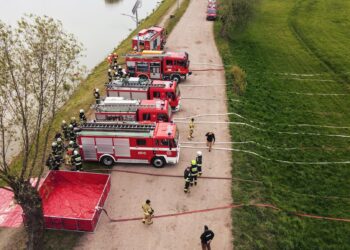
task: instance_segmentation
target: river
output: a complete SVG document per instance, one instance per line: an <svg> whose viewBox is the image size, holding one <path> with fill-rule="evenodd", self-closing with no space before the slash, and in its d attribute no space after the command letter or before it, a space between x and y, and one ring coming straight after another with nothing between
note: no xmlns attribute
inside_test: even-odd
<svg viewBox="0 0 350 250"><path fill-rule="evenodd" d="M32 13L38 15L46 15L52 17L61 21L65 30L75 35L78 41L82 43L85 49L85 57L81 59L81 63L91 69L102 60L135 28L136 24L131 17L121 15L121 13L132 15L131 11L136 0L37 0L0 0L0 19L4 22L11 25L15 25L17 20L26 13ZM143 19L148 15L159 5L161 0L143 0L141 8L139 10L139 20Z"/></svg>

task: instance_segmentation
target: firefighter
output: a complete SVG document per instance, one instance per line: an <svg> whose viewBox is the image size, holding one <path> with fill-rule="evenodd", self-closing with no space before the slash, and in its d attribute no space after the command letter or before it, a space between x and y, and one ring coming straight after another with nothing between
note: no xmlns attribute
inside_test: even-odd
<svg viewBox="0 0 350 250"><path fill-rule="evenodd" d="M195 187L197 184L198 168L196 160L192 160L191 163L190 171L191 173L191 185L192 187L194 183Z"/></svg>
<svg viewBox="0 0 350 250"><path fill-rule="evenodd" d="M61 155L63 154L64 147L63 142L61 138L57 138L56 142L57 146L57 153Z"/></svg>
<svg viewBox="0 0 350 250"><path fill-rule="evenodd" d="M61 129L63 133L65 141L66 140L68 140L69 135L68 126L65 120L63 120L61 125Z"/></svg>
<svg viewBox="0 0 350 250"><path fill-rule="evenodd" d="M75 150L79 148L78 143L77 145L76 141L70 141L68 147L69 148L73 148Z"/></svg>
<svg viewBox="0 0 350 250"><path fill-rule="evenodd" d="M83 169L82 166L82 160L81 156L78 151L79 150L74 150L73 155L71 158L72 165L74 168L74 170L79 171Z"/></svg>
<svg viewBox="0 0 350 250"><path fill-rule="evenodd" d="M78 127L78 124L75 117L71 117L71 119L70 123L73 127L73 129L76 127Z"/></svg>
<svg viewBox="0 0 350 250"><path fill-rule="evenodd" d="M76 133L75 133L73 125L70 124L69 127L69 138L70 140L75 142L76 140Z"/></svg>
<svg viewBox="0 0 350 250"><path fill-rule="evenodd" d="M190 191L190 185L192 178L191 174L190 167L187 167L184 172L185 185L184 190L185 193L189 193Z"/></svg>
<svg viewBox="0 0 350 250"><path fill-rule="evenodd" d="M118 62L118 55L115 53L113 53L113 64L115 64L115 66Z"/></svg>
<svg viewBox="0 0 350 250"><path fill-rule="evenodd" d="M193 137L194 130L195 126L194 122L194 118L191 118L189 125L189 134L188 138L190 141Z"/></svg>
<svg viewBox="0 0 350 250"><path fill-rule="evenodd" d="M199 178L202 174L202 153L201 151L197 151L196 164L197 162L198 172L198 173Z"/></svg>
<svg viewBox="0 0 350 250"><path fill-rule="evenodd" d="M72 169L72 157L74 150L73 145L72 147L70 143L67 147L65 155L65 163L66 165L71 167Z"/></svg>
<svg viewBox="0 0 350 250"><path fill-rule="evenodd" d="M113 76L112 69L108 69L108 81L111 82L112 82Z"/></svg>
<svg viewBox="0 0 350 250"><path fill-rule="evenodd" d="M56 132L55 136L55 140L57 140L59 138L63 139L62 138L62 134L60 132Z"/></svg>
<svg viewBox="0 0 350 250"><path fill-rule="evenodd" d="M145 203L145 204L142 205L142 208L144 215L142 222L143 223L149 225L153 224L152 218L154 213L154 211L151 206L151 202L148 198Z"/></svg>
<svg viewBox="0 0 350 250"><path fill-rule="evenodd" d="M59 170L61 166L62 160L63 160L61 154L60 155L57 151L54 155L54 159L53 170Z"/></svg>
<svg viewBox="0 0 350 250"><path fill-rule="evenodd" d="M51 170L54 168L54 157L52 153L50 154L49 155L46 161L46 165L50 171Z"/></svg>
<svg viewBox="0 0 350 250"><path fill-rule="evenodd" d="M51 149L52 147L52 152L54 155L57 151L57 142L52 142L51 147L52 145Z"/></svg>
<svg viewBox="0 0 350 250"><path fill-rule="evenodd" d="M121 78L124 76L124 73L122 68L119 64L118 69L117 75Z"/></svg>
<svg viewBox="0 0 350 250"><path fill-rule="evenodd" d="M85 124L87 122L87 118L86 117L83 109L80 109L79 117L80 121L80 124Z"/></svg>
<svg viewBox="0 0 350 250"><path fill-rule="evenodd" d="M97 88L95 89L94 90L94 95L96 102L96 104L100 104L100 96L99 89Z"/></svg>

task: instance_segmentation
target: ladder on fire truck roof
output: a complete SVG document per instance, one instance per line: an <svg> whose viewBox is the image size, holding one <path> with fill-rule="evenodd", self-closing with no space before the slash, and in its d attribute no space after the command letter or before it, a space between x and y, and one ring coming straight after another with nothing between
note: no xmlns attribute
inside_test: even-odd
<svg viewBox="0 0 350 250"><path fill-rule="evenodd" d="M168 53L164 51L156 51L151 50L143 52L138 52L127 54L126 53L125 57L153 57L151 58L156 57L164 57L168 55Z"/></svg>
<svg viewBox="0 0 350 250"><path fill-rule="evenodd" d="M105 84L107 89L112 89L120 87L140 88L147 88L151 86L153 87L157 87L162 88L166 87L166 84L164 83L156 84L152 84L152 82L150 80L134 82L131 82L126 79L122 80L124 81L116 81Z"/></svg>
<svg viewBox="0 0 350 250"><path fill-rule="evenodd" d="M157 124L153 124L123 123L99 123L96 122L92 123L87 123L80 125L80 129L84 131L111 131L138 132L148 132L155 129L156 125Z"/></svg>
<svg viewBox="0 0 350 250"><path fill-rule="evenodd" d="M114 104L99 104L95 105L95 110L99 112L135 112L140 108L156 108L157 106L157 104L156 103L152 104L140 104L142 103L135 104L131 104L118 103ZM159 102L159 107L160 107L164 106L164 102L160 101L157 101L155 102Z"/></svg>

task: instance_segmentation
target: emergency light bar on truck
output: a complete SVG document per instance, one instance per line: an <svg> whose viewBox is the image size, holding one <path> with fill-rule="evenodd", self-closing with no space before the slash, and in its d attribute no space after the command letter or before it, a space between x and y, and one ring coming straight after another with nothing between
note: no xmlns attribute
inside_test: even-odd
<svg viewBox="0 0 350 250"><path fill-rule="evenodd" d="M172 111L167 100L126 100L122 97L106 97L100 104L94 105L95 111L95 117L97 121L128 121L151 122L167 122L171 121Z"/></svg>
<svg viewBox="0 0 350 250"><path fill-rule="evenodd" d="M116 163L140 163L153 164L153 167L160 168L167 164L176 164L179 160L180 153L179 138L179 134L175 123L164 123L166 122L151 124L129 123L101 122L83 124L77 131L77 142L79 146L81 155L84 161L100 162L107 166L112 166Z"/></svg>
<svg viewBox="0 0 350 250"><path fill-rule="evenodd" d="M108 97L123 97L124 99L139 100L155 100L153 99L167 100L169 103L173 111L178 111L180 108L180 91L177 82L173 81L148 80L144 80L137 77L132 77L121 80L115 80L107 84L106 85L106 91Z"/></svg>

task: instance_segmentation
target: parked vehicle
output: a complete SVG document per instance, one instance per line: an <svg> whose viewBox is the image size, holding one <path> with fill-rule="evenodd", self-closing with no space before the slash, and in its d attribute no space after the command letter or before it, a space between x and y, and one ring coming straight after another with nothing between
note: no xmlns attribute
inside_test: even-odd
<svg viewBox="0 0 350 250"><path fill-rule="evenodd" d="M180 91L178 85L176 81L145 80L135 77L130 78L115 80L110 83L106 84L106 88L107 96L112 97L123 97L124 99L139 100L152 100L156 99L163 100L167 100L171 107L172 111L178 111L180 108L180 103L181 97Z"/></svg>
<svg viewBox="0 0 350 250"><path fill-rule="evenodd" d="M179 160L180 153L179 138L179 134L177 130L176 124L163 122L153 124L127 123L121 123L96 122L82 124L77 131L77 142L80 148L80 153L84 161L100 162L107 166L112 166L116 163L140 163L153 164L154 167L159 168L163 167L167 164L176 164Z"/></svg>
<svg viewBox="0 0 350 250"><path fill-rule="evenodd" d="M95 115L96 121L127 121L150 122L167 122L171 121L172 115L172 111L170 106L167 100L126 100L122 97L107 97L99 104L95 105Z"/></svg>
<svg viewBox="0 0 350 250"><path fill-rule="evenodd" d="M146 51L126 55L126 73L133 77L139 77L145 79L172 80L176 81L179 83L186 78L193 73L189 69L190 62L189 60L189 56L187 52L172 52L156 51L144 50Z"/></svg>
<svg viewBox="0 0 350 250"><path fill-rule="evenodd" d="M166 32L164 28L157 26L153 26L147 29L142 29L132 40L132 50L136 50L138 42L139 40L140 50L140 51L147 50L163 50L166 42Z"/></svg>
<svg viewBox="0 0 350 250"><path fill-rule="evenodd" d="M207 11L207 15L206 19L209 20L216 20L217 16L217 12L216 8L208 8Z"/></svg>

